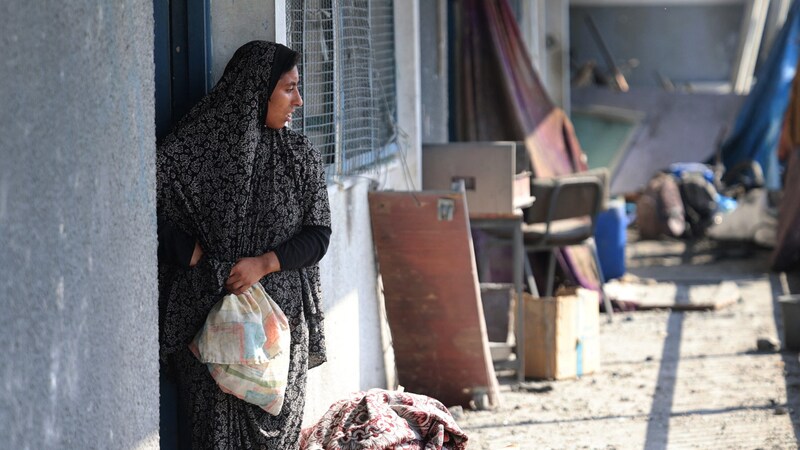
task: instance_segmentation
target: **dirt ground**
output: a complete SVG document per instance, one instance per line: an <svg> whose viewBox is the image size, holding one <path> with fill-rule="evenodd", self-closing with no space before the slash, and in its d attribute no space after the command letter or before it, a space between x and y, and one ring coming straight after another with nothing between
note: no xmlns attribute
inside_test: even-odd
<svg viewBox="0 0 800 450"><path fill-rule="evenodd" d="M663 310L616 313L613 324L600 317L600 371L574 380L546 381L530 380L520 387L511 373L501 377L501 406L492 411L466 411L456 419L470 437L470 449L797 449L800 436L800 364L796 352L757 347L760 337L780 346L782 327L778 296L788 292L786 275L768 271L769 251L738 245L726 245L705 241L690 243L679 241L635 241L635 235L626 247L628 274L645 279L703 282L734 281L742 296L737 302L718 310L684 312Z"/></svg>

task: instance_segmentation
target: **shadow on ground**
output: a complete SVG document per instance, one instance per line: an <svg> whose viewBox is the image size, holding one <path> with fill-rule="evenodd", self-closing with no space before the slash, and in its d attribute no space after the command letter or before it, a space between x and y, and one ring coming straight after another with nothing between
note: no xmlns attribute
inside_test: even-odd
<svg viewBox="0 0 800 450"><path fill-rule="evenodd" d="M778 298L783 295L800 293L800 269L784 273L772 272L769 267L769 258L771 251L751 244L735 244L706 240L686 241L682 251L673 247L665 247L664 251L633 256L629 261L638 268L633 271L639 276L649 276L655 279L674 280L686 271L686 266L697 266L699 273L703 272L703 266L713 266L723 268L706 274L711 278L721 280L727 278L734 279L740 283L748 280L741 277L736 269L743 259L749 261L748 269L758 268L769 274L772 295L773 317L778 335L783 341L783 322ZM661 357L657 384L660 389L653 402L649 416L645 448L655 450L667 449L670 418L675 416L672 410L678 362L680 356L681 336L685 314L679 311L672 311L668 319L667 334ZM790 415L796 440L800 443L800 362L797 352L788 350L782 345L781 358L784 365L784 380L787 398L785 411ZM764 406L775 409L776 404ZM664 264L672 260L678 264Z"/></svg>

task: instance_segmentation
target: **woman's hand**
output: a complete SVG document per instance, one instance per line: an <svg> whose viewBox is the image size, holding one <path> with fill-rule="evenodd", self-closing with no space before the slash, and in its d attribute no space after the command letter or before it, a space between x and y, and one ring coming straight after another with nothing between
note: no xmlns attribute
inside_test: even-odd
<svg viewBox="0 0 800 450"><path fill-rule="evenodd" d="M274 252L269 252L257 257L247 257L238 260L231 270L229 277L226 282L225 286L228 291L234 294L240 294L244 292L266 275L280 270L280 264L277 257Z"/></svg>
<svg viewBox="0 0 800 450"><path fill-rule="evenodd" d="M203 256L203 251L201 246L200 245L199 241L196 241L196 242L191 259L189 265L189 267L195 267Z"/></svg>

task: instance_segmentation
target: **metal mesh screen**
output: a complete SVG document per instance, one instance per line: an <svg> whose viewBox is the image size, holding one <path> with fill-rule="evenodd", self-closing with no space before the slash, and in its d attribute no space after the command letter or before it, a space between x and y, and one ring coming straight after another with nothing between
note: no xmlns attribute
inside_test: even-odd
<svg viewBox="0 0 800 450"><path fill-rule="evenodd" d="M287 36L288 46L301 53L302 58L298 68L301 76L300 90L304 100L304 106L295 113L292 125L294 129L307 135L320 151L326 164L334 163L335 157L334 94L333 15L332 0L291 0L287 6Z"/></svg>
<svg viewBox="0 0 800 450"><path fill-rule="evenodd" d="M372 54L374 63L372 68L374 91L373 100L376 104L375 108L378 114L376 118L376 136L378 147L388 152L394 151L397 138L396 122L397 118L396 109L396 76L394 28L393 0L383 0L379 1L370 1Z"/></svg>
<svg viewBox="0 0 800 450"><path fill-rule="evenodd" d="M290 0L287 5L288 46L302 53L300 68L301 90L305 104L297 114L292 127L308 136L322 153L330 174L344 175L365 171L395 150L396 94L394 48L393 0Z"/></svg>

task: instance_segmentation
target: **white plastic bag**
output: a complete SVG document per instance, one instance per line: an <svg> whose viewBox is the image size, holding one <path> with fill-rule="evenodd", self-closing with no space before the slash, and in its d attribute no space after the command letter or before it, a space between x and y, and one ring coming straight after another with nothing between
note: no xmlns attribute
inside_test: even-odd
<svg viewBox="0 0 800 450"><path fill-rule="evenodd" d="M199 360L208 365L211 375L222 390L245 401L259 406L272 415L278 415L282 407L287 383L290 351L290 332L287 318L278 306L269 296L260 284L257 283L241 295L228 294L212 308L203 327L198 333L190 345L190 349Z"/></svg>

